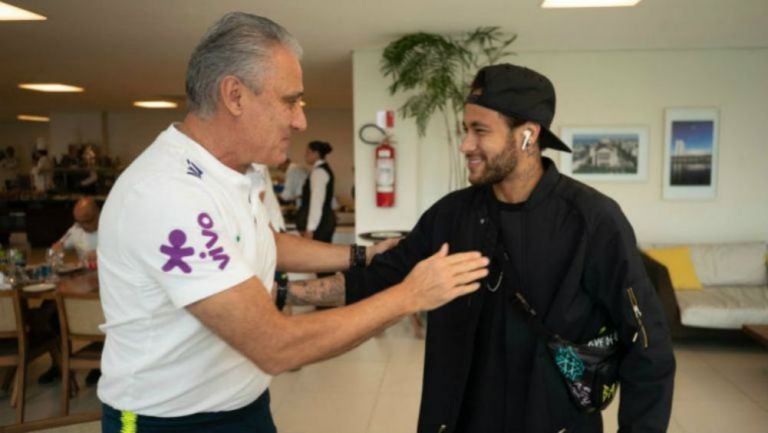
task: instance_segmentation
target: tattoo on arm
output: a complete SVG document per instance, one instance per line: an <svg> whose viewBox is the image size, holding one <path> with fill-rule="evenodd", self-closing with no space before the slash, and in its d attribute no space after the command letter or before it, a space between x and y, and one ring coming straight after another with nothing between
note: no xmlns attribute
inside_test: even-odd
<svg viewBox="0 0 768 433"><path fill-rule="evenodd" d="M343 306L345 299L345 280L343 274L338 273L332 276L318 279L299 281L289 283L288 289L287 300L288 305Z"/></svg>

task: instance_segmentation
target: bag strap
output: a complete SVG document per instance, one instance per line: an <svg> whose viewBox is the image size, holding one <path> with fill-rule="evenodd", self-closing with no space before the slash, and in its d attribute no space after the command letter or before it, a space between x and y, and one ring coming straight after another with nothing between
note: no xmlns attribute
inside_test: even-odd
<svg viewBox="0 0 768 433"><path fill-rule="evenodd" d="M520 291L514 291L514 304L526 320L535 333L546 340L550 339L567 344L572 344L546 327L539 316ZM511 266L510 257L507 251L500 229L499 234L500 238L498 241L495 256L500 265L503 274L512 275L516 275Z"/></svg>

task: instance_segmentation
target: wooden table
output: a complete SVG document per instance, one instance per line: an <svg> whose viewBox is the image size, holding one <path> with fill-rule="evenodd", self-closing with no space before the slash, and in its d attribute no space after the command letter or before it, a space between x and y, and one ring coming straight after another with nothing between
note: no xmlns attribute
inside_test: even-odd
<svg viewBox="0 0 768 433"><path fill-rule="evenodd" d="M768 325L744 325L742 329L748 335L763 345L768 347Z"/></svg>
<svg viewBox="0 0 768 433"><path fill-rule="evenodd" d="M55 300L57 293L61 293L71 297L94 298L98 298L99 290L98 273L94 270L85 270L83 271L78 271L74 273L60 276L55 289L38 292L27 292L21 289L22 297L29 300Z"/></svg>

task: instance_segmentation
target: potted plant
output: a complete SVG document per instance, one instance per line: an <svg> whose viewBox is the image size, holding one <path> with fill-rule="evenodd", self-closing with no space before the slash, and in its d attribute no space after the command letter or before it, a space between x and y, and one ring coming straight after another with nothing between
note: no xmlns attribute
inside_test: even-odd
<svg viewBox="0 0 768 433"><path fill-rule="evenodd" d="M385 77L391 77L390 94L407 91L412 93L399 109L403 118L414 118L419 136L424 137L428 125L434 114L439 113L444 121L450 158L449 177L449 189L453 190L464 186L466 182L466 167L463 163L458 148L463 132L460 117L471 80L479 68L496 63L499 59L515 53L507 49L518 36L505 34L497 27L481 27L460 36L453 36L421 32L406 35L390 43L384 50L382 57L381 70Z"/></svg>

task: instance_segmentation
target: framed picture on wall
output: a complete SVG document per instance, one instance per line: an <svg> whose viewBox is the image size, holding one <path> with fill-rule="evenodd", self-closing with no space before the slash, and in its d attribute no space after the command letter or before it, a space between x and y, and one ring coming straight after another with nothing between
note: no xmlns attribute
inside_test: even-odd
<svg viewBox="0 0 768 433"><path fill-rule="evenodd" d="M716 197L718 140L718 110L702 108L691 109L685 108L671 108L665 110L665 143L663 181L663 199L700 200L712 199Z"/></svg>
<svg viewBox="0 0 768 433"><path fill-rule="evenodd" d="M624 127L562 127L560 137L572 150L572 154L562 153L560 159L562 172L580 180L589 181L643 181L647 178L648 164L648 128L640 126L628 126Z"/></svg>

